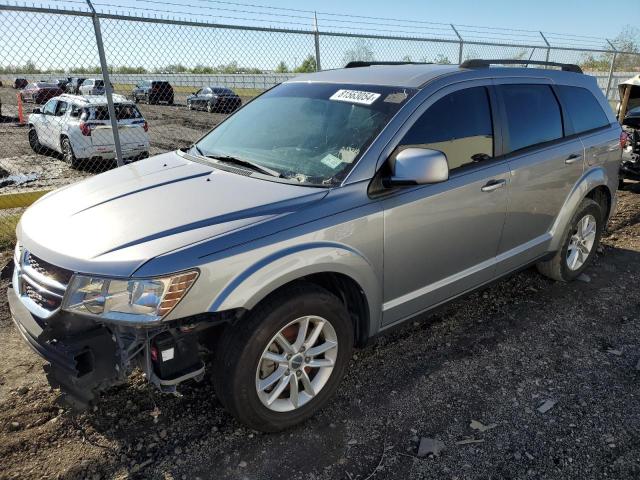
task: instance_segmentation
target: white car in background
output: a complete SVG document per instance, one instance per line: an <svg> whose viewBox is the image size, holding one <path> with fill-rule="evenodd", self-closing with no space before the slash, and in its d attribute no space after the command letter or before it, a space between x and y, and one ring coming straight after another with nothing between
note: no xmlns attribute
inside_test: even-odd
<svg viewBox="0 0 640 480"><path fill-rule="evenodd" d="M81 86L79 88L79 93L82 95L105 95L105 87L104 80L100 79L85 79Z"/></svg>
<svg viewBox="0 0 640 480"><path fill-rule="evenodd" d="M40 108L35 108L28 121L29 129L28 137L31 148L38 154L49 148L62 154L65 161L75 168L88 159L115 159L115 144L106 100L105 96L78 96L64 94L51 99ZM118 129L124 160L134 161L149 156L148 124L134 103L121 95L114 95L113 99L118 121Z"/></svg>

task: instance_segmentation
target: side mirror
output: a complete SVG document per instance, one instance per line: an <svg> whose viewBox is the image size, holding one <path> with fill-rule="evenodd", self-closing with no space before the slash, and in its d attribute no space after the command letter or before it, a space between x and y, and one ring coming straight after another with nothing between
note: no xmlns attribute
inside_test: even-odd
<svg viewBox="0 0 640 480"><path fill-rule="evenodd" d="M410 147L403 150L396 154L391 160L392 174L385 182L385 186L410 185L417 185L437 183L442 182L447 180L449 176L449 169L446 156L443 152L430 149Z"/></svg>
<svg viewBox="0 0 640 480"><path fill-rule="evenodd" d="M34 108L32 112L32 113L37 114L41 114L42 112L40 108Z"/></svg>

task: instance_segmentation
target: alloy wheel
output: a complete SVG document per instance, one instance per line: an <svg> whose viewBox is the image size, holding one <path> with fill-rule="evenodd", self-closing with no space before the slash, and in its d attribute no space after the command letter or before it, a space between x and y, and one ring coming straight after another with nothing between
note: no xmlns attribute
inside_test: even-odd
<svg viewBox="0 0 640 480"><path fill-rule="evenodd" d="M300 408L315 397L326 384L332 374L337 357L338 343L336 331L329 321L317 316L304 316L290 322L274 335L263 352L257 366L255 382L258 396L263 405L272 411L285 412Z"/></svg>
<svg viewBox="0 0 640 480"><path fill-rule="evenodd" d="M566 260L568 268L573 271L577 270L583 266L590 254L596 239L597 227L597 222L595 216L588 214L578 221L575 230L570 238L567 250Z"/></svg>

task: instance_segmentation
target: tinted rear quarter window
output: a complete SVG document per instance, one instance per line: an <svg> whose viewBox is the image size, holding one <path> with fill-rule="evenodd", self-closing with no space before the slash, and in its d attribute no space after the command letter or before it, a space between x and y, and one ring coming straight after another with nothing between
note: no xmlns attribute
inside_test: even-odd
<svg viewBox="0 0 640 480"><path fill-rule="evenodd" d="M498 89L504 104L506 116L506 128L508 136L508 151L511 152L542 143L555 140L563 137L563 129L560 106L550 86L546 85L524 85L514 84L512 85L499 85Z"/></svg>
<svg viewBox="0 0 640 480"><path fill-rule="evenodd" d="M610 125L609 120L599 102L589 90L581 87L564 86L560 85L555 87L567 113L570 123L573 128L573 132L567 133L580 133Z"/></svg>

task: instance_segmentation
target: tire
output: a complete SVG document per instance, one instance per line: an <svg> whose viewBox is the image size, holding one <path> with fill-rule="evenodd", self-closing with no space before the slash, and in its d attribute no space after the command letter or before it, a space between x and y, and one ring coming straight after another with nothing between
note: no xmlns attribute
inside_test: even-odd
<svg viewBox="0 0 640 480"><path fill-rule="evenodd" d="M170 98L167 103L168 103L169 107L170 106L174 105L174 98Z"/></svg>
<svg viewBox="0 0 640 480"><path fill-rule="evenodd" d="M72 168L77 169L80 165L79 161L74 154L72 146L70 141L67 137L63 137L61 141L61 148L64 161Z"/></svg>
<svg viewBox="0 0 640 480"><path fill-rule="evenodd" d="M189 110L193 110L193 107L191 101L187 101L187 109Z"/></svg>
<svg viewBox="0 0 640 480"><path fill-rule="evenodd" d="M570 223L563 240L561 249L550 260L538 263L537 268L540 273L556 281L569 282L578 277L590 264L597 250L604 225L604 213L600 204L589 198L585 198L579 206ZM575 247L575 239L581 236L580 228L590 219L594 220L595 224L593 236L589 235L593 240L582 244L584 248ZM576 257L571 255L575 251L579 251L577 262L572 262ZM590 243L587 253L586 248Z"/></svg>
<svg viewBox="0 0 640 480"><path fill-rule="evenodd" d="M214 107L212 103L210 102L208 102L206 108L206 109L208 113L213 113L214 111Z"/></svg>
<svg viewBox="0 0 640 480"><path fill-rule="evenodd" d="M139 102L139 100L137 96L135 95L133 95L133 102L136 104L140 103Z"/></svg>
<svg viewBox="0 0 640 480"><path fill-rule="evenodd" d="M259 431L272 432L285 429L304 421L325 405L335 393L350 358L353 344L353 326L346 308L338 298L326 290L307 282L286 287L265 299L237 324L228 328L220 341L215 360L213 381L216 394L228 411L244 424ZM295 349L300 326L306 317L309 323L306 337L309 341L319 324L323 331L316 340L311 342L306 351L302 347L287 360L284 348L276 347L275 336L279 333L286 337L290 347ZM331 345L334 338L336 345L324 352L306 357L315 347ZM279 373L280 377L259 393L257 385ZM262 356L268 353L277 355L282 361L279 365ZM296 409L291 388L295 385L299 395L299 404ZM269 396L277 397L270 407L266 404ZM270 361L273 365L271 370L263 371ZM275 392L281 384L285 387L280 393ZM320 367L311 364L325 365Z"/></svg>
<svg viewBox="0 0 640 480"><path fill-rule="evenodd" d="M32 127L32 128L29 129L28 136L29 143L31 148L35 153L42 154L44 150L44 148L39 141L36 129Z"/></svg>

